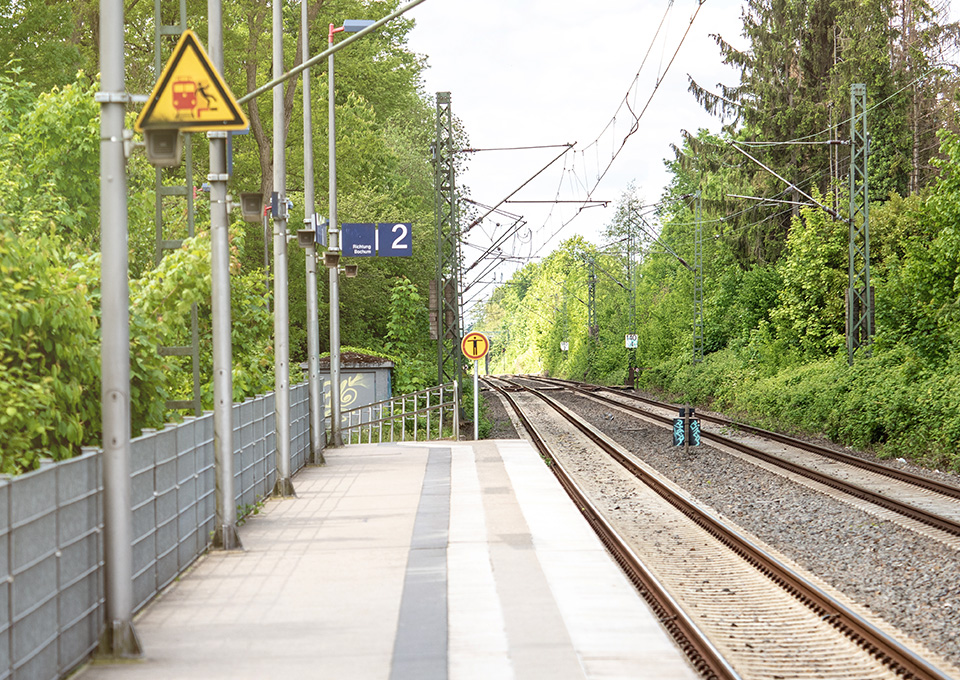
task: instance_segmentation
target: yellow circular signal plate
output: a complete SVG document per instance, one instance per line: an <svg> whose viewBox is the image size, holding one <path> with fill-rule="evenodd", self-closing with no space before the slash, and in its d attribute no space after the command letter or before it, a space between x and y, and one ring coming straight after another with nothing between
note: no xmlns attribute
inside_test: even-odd
<svg viewBox="0 0 960 680"><path fill-rule="evenodd" d="M469 332L462 340L461 347L463 355L469 359L476 361L484 357L487 353L490 346L489 339L483 333L477 332Z"/></svg>

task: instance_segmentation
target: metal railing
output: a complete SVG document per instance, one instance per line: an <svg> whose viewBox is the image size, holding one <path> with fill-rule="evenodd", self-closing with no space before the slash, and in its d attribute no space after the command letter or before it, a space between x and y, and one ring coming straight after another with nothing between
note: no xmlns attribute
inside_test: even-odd
<svg viewBox="0 0 960 680"><path fill-rule="evenodd" d="M459 431L459 389L456 381L413 393L404 395L342 412L342 431L345 444L374 443L404 441L426 441L450 437L456 439Z"/></svg>
<svg viewBox="0 0 960 680"><path fill-rule="evenodd" d="M56 679L83 661L96 646L104 620L102 576L103 559L102 510L100 500L101 458L95 452L58 463L44 463L38 470L13 478L4 476L0 484L0 656L0 678Z"/></svg>
<svg viewBox="0 0 960 680"><path fill-rule="evenodd" d="M102 486L102 451L84 448L83 455L57 463L45 462L39 469L16 477L0 476L0 679L56 680L66 676L95 649L104 625L104 580ZM199 418L188 417L159 431L147 430L131 441L131 498L134 534L132 538L135 609L139 610L188 567L209 547L214 527L216 481L213 457L213 415L209 412ZM271 492L276 476L275 401L273 393L233 405L234 487L240 516ZM308 387L306 383L291 387L291 470L296 471L305 465L309 450Z"/></svg>

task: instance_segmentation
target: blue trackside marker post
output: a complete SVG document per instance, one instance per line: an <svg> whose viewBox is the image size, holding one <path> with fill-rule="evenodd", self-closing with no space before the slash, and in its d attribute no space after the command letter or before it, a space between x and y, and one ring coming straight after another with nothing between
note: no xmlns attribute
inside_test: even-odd
<svg viewBox="0 0 960 680"><path fill-rule="evenodd" d="M696 418L691 418L689 425L690 442L691 446L697 447L700 446L701 441L700 434L700 421Z"/></svg>
<svg viewBox="0 0 960 680"><path fill-rule="evenodd" d="M682 417L674 418L673 425L673 446L683 446L685 441L684 430L684 422Z"/></svg>
<svg viewBox="0 0 960 680"><path fill-rule="evenodd" d="M679 410L679 417L675 418L673 422L673 442L674 446L683 446L686 453L690 446L700 446L701 440L700 420L695 418L695 409L692 407L681 407Z"/></svg>

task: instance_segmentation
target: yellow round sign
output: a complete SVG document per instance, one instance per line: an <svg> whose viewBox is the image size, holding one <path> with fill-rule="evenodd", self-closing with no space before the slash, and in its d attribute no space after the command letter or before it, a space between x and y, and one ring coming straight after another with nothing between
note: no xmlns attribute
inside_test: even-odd
<svg viewBox="0 0 960 680"><path fill-rule="evenodd" d="M476 361L484 357L487 353L490 345L489 340L483 333L477 332L469 332L462 340L461 347L463 355L469 359Z"/></svg>

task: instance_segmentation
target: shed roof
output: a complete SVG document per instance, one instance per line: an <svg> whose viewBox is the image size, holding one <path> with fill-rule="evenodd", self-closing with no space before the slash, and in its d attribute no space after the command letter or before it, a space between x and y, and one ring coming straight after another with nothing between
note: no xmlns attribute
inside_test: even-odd
<svg viewBox="0 0 960 680"><path fill-rule="evenodd" d="M368 369L383 368L387 368L391 369L395 366L394 362L383 357L353 352L341 352L341 368ZM329 356L319 358L319 366L320 370L329 370L330 364Z"/></svg>

